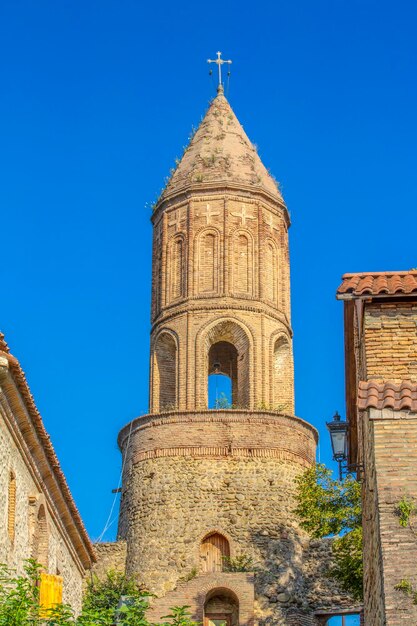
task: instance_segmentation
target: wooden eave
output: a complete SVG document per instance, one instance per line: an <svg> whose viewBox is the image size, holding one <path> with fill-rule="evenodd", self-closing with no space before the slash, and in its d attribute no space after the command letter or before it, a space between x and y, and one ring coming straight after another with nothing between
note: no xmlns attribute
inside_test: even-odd
<svg viewBox="0 0 417 626"><path fill-rule="evenodd" d="M354 338L355 309L355 305L353 301L347 301L344 305L344 332L345 354L345 383L346 405L346 418L348 422L348 461L349 465L356 465L358 462L358 423L357 400L357 377Z"/></svg>

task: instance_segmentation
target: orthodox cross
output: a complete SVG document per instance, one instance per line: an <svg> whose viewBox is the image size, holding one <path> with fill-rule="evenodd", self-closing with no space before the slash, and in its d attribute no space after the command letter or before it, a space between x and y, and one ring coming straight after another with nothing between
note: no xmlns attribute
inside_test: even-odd
<svg viewBox="0 0 417 626"><path fill-rule="evenodd" d="M175 211L174 216L175 216L173 221L169 221L168 224L170 226L175 226L175 231L177 232L181 227L182 216L181 215L181 210L179 209Z"/></svg>
<svg viewBox="0 0 417 626"><path fill-rule="evenodd" d="M255 217L247 214L246 212L246 208L245 204L242 204L241 211L240 213L231 213L231 215L238 217L241 219L241 225L245 226L246 224L246 220L252 220L256 219Z"/></svg>
<svg viewBox="0 0 417 626"><path fill-rule="evenodd" d="M213 60L209 59L206 61L210 64L213 63L217 64L218 68L219 87L222 86L222 81L221 66L224 64L229 64L229 65L233 62L230 60L225 60L221 59L221 55L222 53L218 51L216 54L217 54L217 59Z"/></svg>
<svg viewBox="0 0 417 626"><path fill-rule="evenodd" d="M205 212L200 215L204 215L202 216L206 217L206 221L207 225L209 225L211 221L211 218L215 216L220 215L220 212L215 212L210 208L210 204L208 203L207 202Z"/></svg>
<svg viewBox="0 0 417 626"><path fill-rule="evenodd" d="M279 232L279 228L278 227L274 225L273 215L271 213L267 212L263 212L264 219L265 223L269 226L270 231L272 234L274 229L275 230L278 232Z"/></svg>

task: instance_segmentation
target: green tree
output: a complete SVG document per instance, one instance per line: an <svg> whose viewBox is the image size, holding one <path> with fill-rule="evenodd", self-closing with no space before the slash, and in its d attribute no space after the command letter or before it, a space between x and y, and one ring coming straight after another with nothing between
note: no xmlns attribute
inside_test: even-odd
<svg viewBox="0 0 417 626"><path fill-rule="evenodd" d="M0 626L114 626L154 626L147 620L146 613L149 607L149 595L140 588L133 579L114 572L108 572L104 580L92 579L88 585L81 615L76 619L71 607L64 604L58 604L48 610L39 606L39 587L41 566L33 560L27 560L25 564L24 575L18 576L4 565L0 565ZM186 610L189 607L173 607L169 616L164 617L164 626L197 626ZM118 610L120 596L128 596L128 602Z"/></svg>
<svg viewBox="0 0 417 626"><path fill-rule="evenodd" d="M329 575L338 581L344 590L348 591L357 599L362 599L363 595L362 519L361 514L361 491L360 484L349 474L342 482L332 479L332 472L322 464L317 464L297 478L297 505L295 512L301 521L301 525L312 537L319 538L336 535L331 545L335 563L329 570Z"/></svg>
<svg viewBox="0 0 417 626"><path fill-rule="evenodd" d="M113 608L117 607L121 596L128 596L137 599L142 599L144 595L144 591L136 582L134 578L113 570L109 570L101 581L97 576L94 576L88 581L83 603L83 609L88 610L92 609L97 610Z"/></svg>
<svg viewBox="0 0 417 626"><path fill-rule="evenodd" d="M36 625L39 621L39 591L40 571L41 567L33 560L29 560L25 563L23 576L17 576L5 565L0 565L0 626L29 626Z"/></svg>

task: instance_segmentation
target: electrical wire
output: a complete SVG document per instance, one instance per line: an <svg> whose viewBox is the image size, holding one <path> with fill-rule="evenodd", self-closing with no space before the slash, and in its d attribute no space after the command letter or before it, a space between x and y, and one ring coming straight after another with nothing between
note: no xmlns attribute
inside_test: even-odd
<svg viewBox="0 0 417 626"><path fill-rule="evenodd" d="M126 453L124 456L121 470L120 474L117 488L110 510L109 514L103 529L96 542L101 542L104 536L107 531L114 523L116 518L112 519L112 517L116 502L122 482L124 470L126 462L129 446L133 424L133 419L130 424L129 433L126 446Z"/></svg>

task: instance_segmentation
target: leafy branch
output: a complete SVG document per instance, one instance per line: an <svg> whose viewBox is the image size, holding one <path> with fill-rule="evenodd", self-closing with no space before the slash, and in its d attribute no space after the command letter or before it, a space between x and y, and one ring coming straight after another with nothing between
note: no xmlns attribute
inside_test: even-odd
<svg viewBox="0 0 417 626"><path fill-rule="evenodd" d="M359 483L349 474L342 482L332 479L332 472L322 464L317 464L297 478L297 490L296 494L297 506L294 512L299 517L301 527L313 537L320 538L331 536L335 536L332 543L332 552L336 563L328 569L328 575L338 581L344 590L352 594L355 599L363 599L363 576L361 490Z"/></svg>

